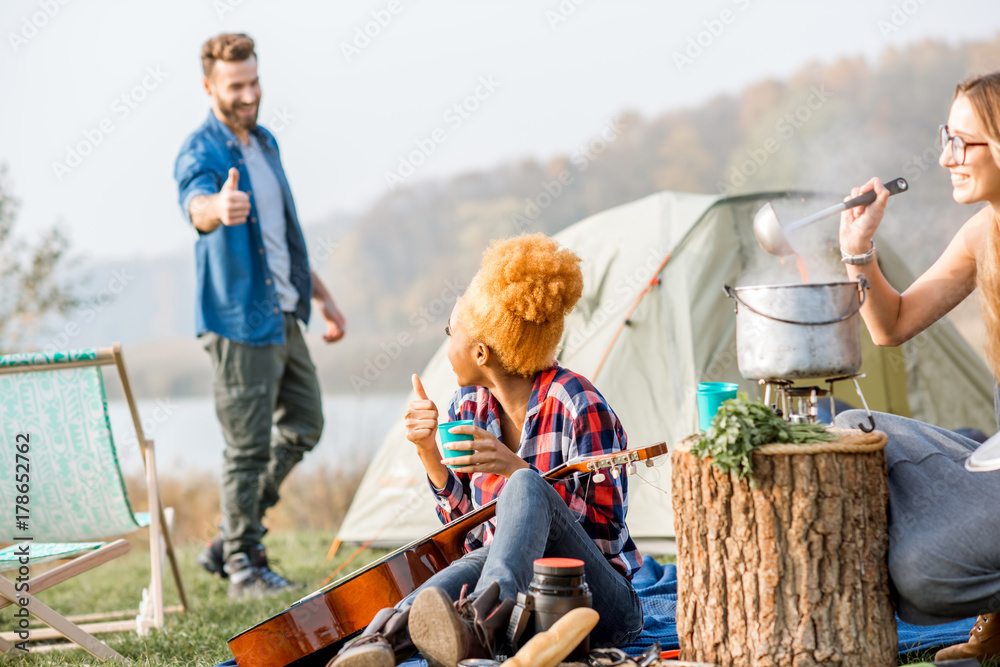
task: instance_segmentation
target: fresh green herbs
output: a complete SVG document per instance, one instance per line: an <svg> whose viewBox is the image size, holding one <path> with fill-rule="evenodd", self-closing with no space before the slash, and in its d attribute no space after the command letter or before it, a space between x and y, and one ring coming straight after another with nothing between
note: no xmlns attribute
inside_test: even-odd
<svg viewBox="0 0 1000 667"><path fill-rule="evenodd" d="M752 467L752 452L763 445L774 443L793 443L800 444L826 442L836 439L835 435L829 432L820 424L795 424L785 421L771 408L759 402L751 402L745 393L740 393L737 398L726 400L719 408L710 427L691 449L692 453L703 458L712 457L712 464L725 473L735 469L740 479L749 477L750 485L756 489Z"/></svg>

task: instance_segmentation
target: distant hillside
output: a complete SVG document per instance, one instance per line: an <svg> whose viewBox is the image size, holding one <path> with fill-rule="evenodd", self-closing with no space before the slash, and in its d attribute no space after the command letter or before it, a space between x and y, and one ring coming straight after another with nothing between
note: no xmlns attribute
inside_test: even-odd
<svg viewBox="0 0 1000 667"><path fill-rule="evenodd" d="M471 277L489 240L526 231L554 232L596 212L663 190L734 194L765 189L806 188L844 194L873 175L908 178L913 191L895 200L884 231L918 272L929 265L971 210L952 203L947 174L937 166L937 126L946 120L955 84L969 75L1000 68L1000 34L996 39L954 47L930 41L901 50L887 50L874 64L859 58L807 65L787 81L761 81L735 96L719 96L696 108L670 111L649 120L626 110L594 137L581 137L580 150L542 160L531 158L448 179L421 182L385 195L359 218L343 225L313 225L306 230L317 269L334 290L349 320L349 338L342 344L313 348L327 390L388 391L406 387L409 373L420 368L443 339L443 326L456 296ZM191 363L163 363L161 337L190 338L193 265L189 258L142 264L150 278L121 300L127 311L106 320L107 338L126 336L142 343L139 356L157 365L142 374L161 390L205 392L205 358ZM177 342L178 347L193 355L198 346Z"/></svg>
<svg viewBox="0 0 1000 667"><path fill-rule="evenodd" d="M938 166L937 126L945 122L956 83L968 76L1000 68L1000 34L996 39L954 47L931 40L903 50L888 49L875 64L859 58L807 65L787 81L761 81L737 96L720 96L696 108L668 112L650 120L625 111L600 135L580 142L589 149L543 160L529 159L441 181L429 181L383 196L361 219L356 227L338 246L323 276L337 287L354 332L371 336L366 357L345 361L332 349L321 352L336 373L359 373L365 362L378 356L379 347L405 333L427 343L428 355L440 342L446 311L425 332L421 308L438 303L450 284L466 284L489 240L526 231L554 232L596 212L663 190L736 194L769 189L801 188L843 193L873 176L908 178L913 191L895 201L883 229L917 272L927 267L971 210L953 203L947 173ZM418 357L381 381L404 385L409 372L422 366L427 357Z"/></svg>
<svg viewBox="0 0 1000 667"><path fill-rule="evenodd" d="M405 325L407 309L429 301L446 278L468 279L489 239L528 230L552 232L599 211L662 190L738 193L766 189L800 188L842 192L876 174L886 178L905 175L915 187L902 201L914 211L949 204L951 188L945 171L937 167L937 126L945 121L955 84L968 74L1000 68L1000 37L992 41L954 48L930 41L902 51L888 50L875 66L858 59L806 66L787 82L767 81L753 85L738 96L721 96L695 109L675 111L647 120L627 111L618 118L622 133L590 161L575 155L557 155L543 163L533 159L451 179L424 183L384 196L363 216L355 230L339 246L329 274L334 282L366 286L356 301L360 307L373 294L397 294L405 307L363 309L377 332ZM545 188L553 189L564 172L570 181L555 198ZM937 250L928 247L919 260L926 262ZM920 222L938 226L921 214ZM966 211L956 208L953 213L960 218Z"/></svg>

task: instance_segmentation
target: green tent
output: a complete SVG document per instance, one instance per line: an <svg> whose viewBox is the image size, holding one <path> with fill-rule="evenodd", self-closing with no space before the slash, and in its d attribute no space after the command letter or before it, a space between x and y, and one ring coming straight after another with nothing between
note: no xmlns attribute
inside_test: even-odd
<svg viewBox="0 0 1000 667"><path fill-rule="evenodd" d="M753 397L760 396L757 383L741 377L737 368L734 303L724 294L723 285L800 283L794 262L784 264L758 247L752 233L753 214L770 199L784 221L829 205L830 198L803 192L764 193L728 198L665 191L595 215L561 231L556 238L583 258L584 294L568 321L559 357L560 364L590 378L620 416L632 448L664 440L671 446L698 429L694 389L699 381L734 381ZM899 413L948 428L975 427L989 434L995 431L992 379L986 366L949 321L941 321L899 348L876 348L864 331L861 387L871 410ZM400 419L391 429L367 471L342 526L339 540L389 546L406 543L439 527L426 479ZM629 527L634 538L648 551L671 552L673 535L669 461L663 456L652 469L641 465L630 483ZM802 247L811 282L847 280L837 249L836 220L802 229L795 246ZM443 345L420 375L430 396L442 410L457 386ZM898 290L910 285L914 277L886 243L879 239L879 261L884 274ZM852 383L839 383L835 396L860 407Z"/></svg>

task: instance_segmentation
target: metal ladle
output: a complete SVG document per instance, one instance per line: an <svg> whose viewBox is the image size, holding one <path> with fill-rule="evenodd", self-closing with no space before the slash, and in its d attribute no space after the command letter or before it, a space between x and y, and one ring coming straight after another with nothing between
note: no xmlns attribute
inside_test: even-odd
<svg viewBox="0 0 1000 667"><path fill-rule="evenodd" d="M794 252L788 241L786 234L796 229L857 206L866 206L874 202L877 196L874 189L852 199L824 209L814 214L791 223L783 227L769 201L756 213L753 224L755 236L763 249L776 256L788 256ZM897 178L883 184L892 195L908 191L908 182L903 178Z"/></svg>

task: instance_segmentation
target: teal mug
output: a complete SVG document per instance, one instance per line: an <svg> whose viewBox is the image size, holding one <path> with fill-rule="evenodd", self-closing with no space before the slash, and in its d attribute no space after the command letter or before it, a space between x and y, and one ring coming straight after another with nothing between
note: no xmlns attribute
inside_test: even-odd
<svg viewBox="0 0 1000 667"><path fill-rule="evenodd" d="M724 401L737 397L738 387L737 383L719 382L703 382L698 384L697 400L699 423L699 429L703 432L707 431L712 425L712 421L718 409Z"/></svg>
<svg viewBox="0 0 1000 667"><path fill-rule="evenodd" d="M455 434L448 432L451 428L459 426L471 425L475 424L473 420L460 420L438 424L438 431L442 445L455 442L468 441L472 441L475 437L470 434ZM456 457L471 455L475 453L475 450L453 450L442 447L443 454L445 459ZM454 465L446 464L449 468L464 467L460 465Z"/></svg>

